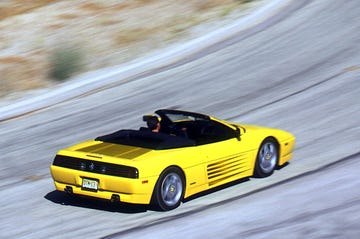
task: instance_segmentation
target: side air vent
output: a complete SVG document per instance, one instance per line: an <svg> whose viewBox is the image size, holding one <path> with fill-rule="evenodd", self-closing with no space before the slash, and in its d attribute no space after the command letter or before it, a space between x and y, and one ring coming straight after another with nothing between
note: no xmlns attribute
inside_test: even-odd
<svg viewBox="0 0 360 239"><path fill-rule="evenodd" d="M249 166L247 160L245 159L247 158L242 155L237 155L232 157L220 160L214 163L212 163L207 166L207 171L209 187L220 183L223 181L233 177L246 171L249 170Z"/></svg>
<svg viewBox="0 0 360 239"><path fill-rule="evenodd" d="M137 168L121 165L90 160L60 155L56 155L54 160L53 165L66 168L83 171L101 174L116 176L128 178L135 178L133 179L139 178L139 174Z"/></svg>

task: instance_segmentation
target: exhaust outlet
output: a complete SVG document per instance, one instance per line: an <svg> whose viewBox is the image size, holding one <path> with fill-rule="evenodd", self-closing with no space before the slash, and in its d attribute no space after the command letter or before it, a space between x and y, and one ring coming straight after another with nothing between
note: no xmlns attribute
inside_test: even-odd
<svg viewBox="0 0 360 239"><path fill-rule="evenodd" d="M69 194L73 194L73 190L71 186L67 186L64 188L64 192L68 193Z"/></svg>
<svg viewBox="0 0 360 239"><path fill-rule="evenodd" d="M110 201L113 203L120 202L120 196L116 194L113 194L111 197Z"/></svg>

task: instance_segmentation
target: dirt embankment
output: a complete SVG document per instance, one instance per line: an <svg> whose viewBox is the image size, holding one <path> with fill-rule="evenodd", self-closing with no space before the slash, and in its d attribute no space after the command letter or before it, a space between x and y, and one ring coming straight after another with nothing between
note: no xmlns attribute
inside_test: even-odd
<svg viewBox="0 0 360 239"><path fill-rule="evenodd" d="M234 18L241 16L254 1L250 0L192 0L186 1L164 0L135 0L131 1L121 0L108 1L94 0L87 1L45 0L24 1L20 0L5 0L0 2L0 97L16 97L16 92L21 92L42 87L50 86L72 75L109 66L120 64L175 42L181 41L197 34L204 29L195 26L205 23L214 22L219 19Z"/></svg>

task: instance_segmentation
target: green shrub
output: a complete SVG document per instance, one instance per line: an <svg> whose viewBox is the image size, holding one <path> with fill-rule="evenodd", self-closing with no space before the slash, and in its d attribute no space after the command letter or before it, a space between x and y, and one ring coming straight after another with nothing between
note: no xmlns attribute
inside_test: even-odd
<svg viewBox="0 0 360 239"><path fill-rule="evenodd" d="M51 67L50 72L50 78L60 81L64 81L70 77L76 72L81 69L83 57L83 53L81 49L77 46L73 46L63 45L63 46L55 48L50 57L50 63Z"/></svg>
<svg viewBox="0 0 360 239"><path fill-rule="evenodd" d="M255 0L237 0L235 1L241 4L249 3Z"/></svg>

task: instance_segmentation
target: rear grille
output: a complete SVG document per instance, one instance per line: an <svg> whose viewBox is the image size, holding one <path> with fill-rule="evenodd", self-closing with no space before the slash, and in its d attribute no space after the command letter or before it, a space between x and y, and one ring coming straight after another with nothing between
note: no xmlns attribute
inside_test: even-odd
<svg viewBox="0 0 360 239"><path fill-rule="evenodd" d="M127 166L121 165L90 160L60 155L56 155L54 160L53 165L66 168L83 171L101 174L116 176L128 178L139 178L138 170L136 168Z"/></svg>
<svg viewBox="0 0 360 239"><path fill-rule="evenodd" d="M249 170L249 166L247 160L245 159L247 158L242 155L239 155L220 160L214 163L212 163L207 166L207 170L208 180L209 186L215 185L222 182L223 181Z"/></svg>

